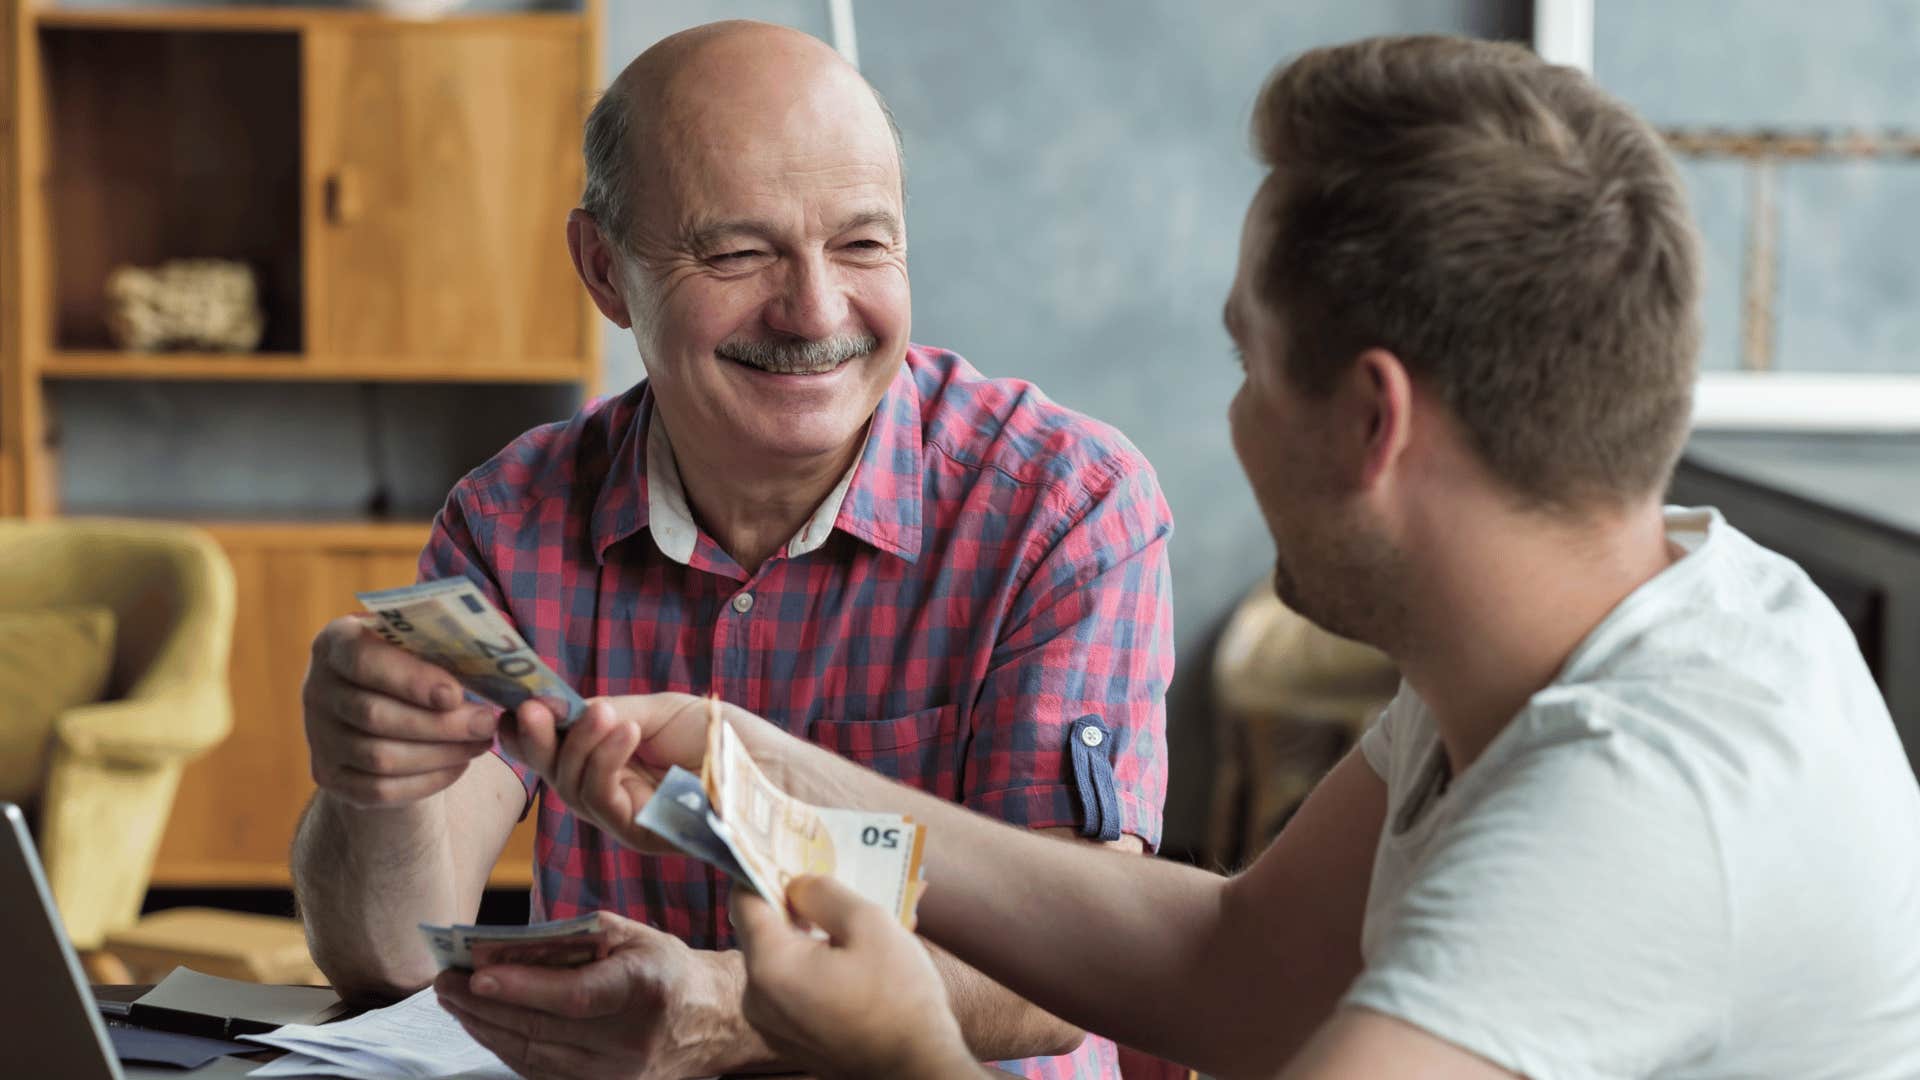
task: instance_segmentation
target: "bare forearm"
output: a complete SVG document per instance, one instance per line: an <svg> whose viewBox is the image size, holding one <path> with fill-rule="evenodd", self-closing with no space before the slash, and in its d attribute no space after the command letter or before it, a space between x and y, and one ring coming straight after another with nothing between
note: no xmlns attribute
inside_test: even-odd
<svg viewBox="0 0 1920 1080"><path fill-rule="evenodd" d="M1221 941L1221 879L1187 867L1046 838L957 810L929 824L929 879L937 883L922 902L923 933L1030 1001L1080 1026L1183 1063L1204 1063L1217 1042L1214 1024L1248 988L1229 974L1239 971L1239 957ZM934 842L935 829L951 833Z"/></svg>
<svg viewBox="0 0 1920 1080"><path fill-rule="evenodd" d="M1216 1060L1220 1015L1245 1009L1247 959L1223 923L1226 879L1192 868L1083 846L1006 826L881 777L809 744L752 725L753 753L770 767L787 790L812 803L907 812L928 826L927 878L933 883L919 909L923 934L1019 994L1069 1021L1188 1064ZM1180 988L1177 994L1139 992L1141 987Z"/></svg>
<svg viewBox="0 0 1920 1080"><path fill-rule="evenodd" d="M393 996L431 981L435 969L419 938L419 921L463 921L474 914L462 906L448 838L443 795L403 808L371 811L348 808L321 792L310 802L297 830L292 855L293 882L316 962L345 997Z"/></svg>
<svg viewBox="0 0 1920 1080"><path fill-rule="evenodd" d="M1034 1005L938 947L929 945L929 952L945 984L954 1015L972 1055L981 1060L1005 1060L1066 1054L1077 1048L1086 1034L1080 1029Z"/></svg>

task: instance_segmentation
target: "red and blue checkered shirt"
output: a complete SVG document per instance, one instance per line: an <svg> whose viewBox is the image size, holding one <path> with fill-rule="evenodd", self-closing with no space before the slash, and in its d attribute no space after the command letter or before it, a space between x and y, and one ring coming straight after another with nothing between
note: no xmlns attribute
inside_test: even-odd
<svg viewBox="0 0 1920 1080"><path fill-rule="evenodd" d="M1166 780L1164 695L1174 666L1167 545L1172 520L1149 464L1119 432L1056 405L1027 382L987 379L954 353L915 346L878 406L827 539L796 557L793 544L749 574L702 532L692 540L650 530L648 427L655 403L645 384L524 435L453 488L419 564L423 579L463 574L481 584L543 658L586 697L667 691L715 694L862 764L991 816L1029 828L1069 827L1091 837L1131 834L1157 847ZM724 877L688 857L639 855L580 820L529 771L510 761L539 805L533 907L536 920L606 908L646 922L703 949L731 947ZM1117 1076L1113 1044L1090 1037L1074 1055L1006 1064L1032 1078Z"/></svg>

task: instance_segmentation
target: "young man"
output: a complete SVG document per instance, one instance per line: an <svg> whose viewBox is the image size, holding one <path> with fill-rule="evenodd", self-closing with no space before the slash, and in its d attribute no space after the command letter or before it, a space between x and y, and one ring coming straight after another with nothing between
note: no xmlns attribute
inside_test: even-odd
<svg viewBox="0 0 1920 1080"><path fill-rule="evenodd" d="M1262 94L1253 125L1269 174L1248 214L1226 323L1245 357L1246 382L1229 411L1235 445L1277 544L1279 593L1321 625L1386 649L1405 675L1401 693L1260 860L1235 878L1088 851L1007 829L887 782L730 708L729 718L776 781L809 802L908 811L930 829L923 934L1063 1018L1218 1075L1490 1077L1915 1077L1920 1066L1920 791L1846 625L1797 566L1754 545L1711 510L1662 509L1661 495L1687 429L1697 339L1698 257L1678 178L1650 128L1581 77L1511 45L1412 37L1310 52L1278 73ZM878 912L829 882L805 880L787 899L833 939L817 943L750 898L734 904L748 953L747 1015L773 1043L827 1075L950 1076L975 1072L922 950ZM517 716L516 749L574 807L633 845L650 842L631 822L663 764L699 764L705 715L699 700L663 696L598 702L562 742L537 706ZM444 1000L468 1017L501 985L552 976L506 968L440 983Z"/></svg>

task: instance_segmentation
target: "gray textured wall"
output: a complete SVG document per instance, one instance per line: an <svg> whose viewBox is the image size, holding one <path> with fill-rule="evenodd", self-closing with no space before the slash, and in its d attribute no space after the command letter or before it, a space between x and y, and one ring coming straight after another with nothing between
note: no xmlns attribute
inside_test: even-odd
<svg viewBox="0 0 1920 1080"><path fill-rule="evenodd" d="M1661 126L1806 129L1843 128L1920 130L1920 97L1914 94L1914 63L1920 56L1920 5L1907 0L1832 0L1818 5L1746 0L1596 0L1594 77ZM1910 161L1882 160L1779 165L1775 195L1779 212L1776 365L1782 371L1920 372L1920 218L1911 209L1920 193L1920 166ZM1707 336L1702 364L1719 370L1737 367L1740 281L1751 201L1750 170L1742 163L1720 161L1685 164L1708 252Z"/></svg>

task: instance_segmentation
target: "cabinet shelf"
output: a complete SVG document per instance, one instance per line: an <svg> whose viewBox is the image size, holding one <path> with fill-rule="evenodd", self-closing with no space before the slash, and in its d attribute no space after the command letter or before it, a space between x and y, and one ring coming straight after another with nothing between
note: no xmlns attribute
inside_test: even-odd
<svg viewBox="0 0 1920 1080"><path fill-rule="evenodd" d="M365 27L438 33L450 28L476 30L505 29L517 34L540 33L580 34L586 15L578 11L553 11L452 14L440 18L410 19L367 10L235 5L194 7L46 8L31 12L40 27L97 30L280 31L314 27L351 29Z"/></svg>
<svg viewBox="0 0 1920 1080"><path fill-rule="evenodd" d="M590 377L578 356L507 360L466 359L456 366L434 358L312 357L297 353L228 354L197 352L135 353L106 350L59 350L48 354L39 368L43 379L98 380L137 379L206 381L233 380L546 383L577 383Z"/></svg>
<svg viewBox="0 0 1920 1080"><path fill-rule="evenodd" d="M254 519L197 516L190 520L228 547L307 550L352 547L396 551L408 556L416 555L431 533L432 521L425 519L320 518L304 520L282 516Z"/></svg>

